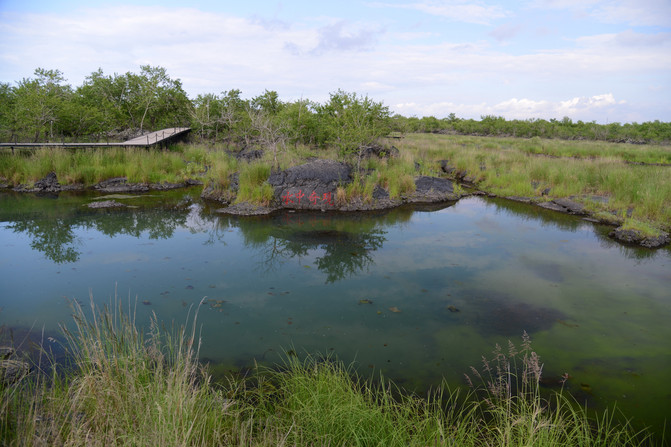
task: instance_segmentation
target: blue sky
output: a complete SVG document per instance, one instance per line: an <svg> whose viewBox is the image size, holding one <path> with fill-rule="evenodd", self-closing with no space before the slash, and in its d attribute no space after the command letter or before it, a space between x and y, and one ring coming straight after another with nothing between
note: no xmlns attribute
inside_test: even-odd
<svg viewBox="0 0 671 447"><path fill-rule="evenodd" d="M180 2L174 1L60 1L0 0L0 82L14 82L32 76L36 67L61 70L71 85L80 86L87 75L101 67L106 74L136 72L145 64L165 67L172 78L180 79L189 96L240 89L245 97L253 97L266 90L276 90L284 101L305 98L322 102L337 88L368 95L404 115L446 117L450 112L469 119L491 114L513 119L570 117L575 120L609 122L671 121L671 0L527 0L517 1L407 0L273 1L269 0Z"/></svg>

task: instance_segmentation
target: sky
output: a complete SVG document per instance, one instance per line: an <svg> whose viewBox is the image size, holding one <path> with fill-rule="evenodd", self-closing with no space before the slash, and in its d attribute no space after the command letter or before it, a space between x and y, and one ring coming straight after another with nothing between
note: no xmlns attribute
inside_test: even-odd
<svg viewBox="0 0 671 447"><path fill-rule="evenodd" d="M88 75L101 68L106 75L139 72L142 65L165 67L171 79L179 79L189 97L238 89L249 99L268 90L276 90L283 101L306 99L324 103L337 89L368 96L402 115L473 118L494 114L509 119L558 118L608 123L617 122L671 121L671 0L522 0L518 1L468 0L308 0L288 1L254 0L192 1L0 0L0 82L11 83L33 77L36 68L59 69L73 88L82 85Z"/></svg>

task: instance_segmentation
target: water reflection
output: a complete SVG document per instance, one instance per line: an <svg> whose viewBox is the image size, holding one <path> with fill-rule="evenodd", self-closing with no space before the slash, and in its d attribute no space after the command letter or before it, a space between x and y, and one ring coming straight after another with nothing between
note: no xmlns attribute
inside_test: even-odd
<svg viewBox="0 0 671 447"><path fill-rule="evenodd" d="M566 325L567 315L557 309L531 303L519 301L515 296L509 294L488 289L473 289L464 291L466 295L470 296L468 310L463 312L465 323L478 329L478 333L499 336L516 337L524 332L531 334L551 329L557 323Z"/></svg>
<svg viewBox="0 0 671 447"><path fill-rule="evenodd" d="M112 238L118 235L127 235L139 239L144 233L150 239L170 239L177 228L185 228L193 233L204 232L209 235L205 244L226 243L226 233L238 230L246 247L254 250L258 258L257 267L260 273L269 273L290 259L314 257L314 266L326 276L325 283L332 283L368 270L374 263L373 252L381 248L386 240L384 227L410 221L414 210L410 207L374 213L347 214L329 213L300 213L286 212L267 217L241 217L215 214L209 207L197 203L194 194L181 192L171 194L127 196L123 202L128 208L90 209L85 204L105 197L86 195L63 195L57 200L7 193L0 201L0 214L7 223L6 228L29 236L31 248L42 253L46 258L58 264L77 262L86 245L78 235L78 230L94 230Z"/></svg>
<svg viewBox="0 0 671 447"><path fill-rule="evenodd" d="M185 225L194 199L188 194L181 193L171 196L167 195L158 200L150 195L133 197L128 203L129 208L99 209L90 209L85 205L97 198L89 195L72 196L62 202L42 197L38 199L27 195L10 197L4 196L0 202L0 216L7 222L6 227L16 233L25 233L31 238L30 247L44 254L46 258L58 264L78 262L84 244L77 235L77 229L95 230L111 238L121 234L139 238L145 231L150 239L166 239L171 237L177 228Z"/></svg>
<svg viewBox="0 0 671 447"><path fill-rule="evenodd" d="M222 239L229 228L239 229L246 247L254 250L258 258L257 267L261 274L266 274L276 270L289 259L314 257L314 266L326 276L325 283L332 283L366 271L374 264L374 252L382 247L386 240L384 227L410 221L413 211L410 207L374 214L365 214L359 215L295 213L287 212L264 218L243 218L223 215L218 217L210 237L210 242L214 237ZM265 220L264 224L259 224L259 220Z"/></svg>
<svg viewBox="0 0 671 447"><path fill-rule="evenodd" d="M602 248L607 249L617 248L623 256L629 259L645 260L646 259L654 259L656 251L633 245L626 245L611 238L607 235L615 228L610 226L589 223L576 216L545 209L534 205L497 198L487 200L493 204L497 210L497 212L511 214L522 218L527 221L540 222L541 226L554 228L571 232L575 232L588 225L593 228L595 235L599 241ZM671 252L671 247L660 249Z"/></svg>
<svg viewBox="0 0 671 447"><path fill-rule="evenodd" d="M42 252L46 257L56 263L70 263L78 261L81 252L75 248L82 244L76 237L69 219L57 218L51 218L45 219L39 218L37 219L28 219L16 220L6 226L16 233L27 233L31 238L30 245L32 249Z"/></svg>

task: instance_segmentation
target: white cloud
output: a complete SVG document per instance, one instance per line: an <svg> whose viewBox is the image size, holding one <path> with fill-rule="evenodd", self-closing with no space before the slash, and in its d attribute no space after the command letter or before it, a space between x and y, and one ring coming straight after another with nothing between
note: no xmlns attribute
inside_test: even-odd
<svg viewBox="0 0 671 447"><path fill-rule="evenodd" d="M600 22L615 24L628 24L634 26L656 26L669 27L671 15L671 3L667 0L536 0L531 2L532 6L543 9L568 10L580 16L588 16Z"/></svg>
<svg viewBox="0 0 671 447"><path fill-rule="evenodd" d="M498 27L488 34L493 37L497 40L501 42L509 40L517 36L522 29L521 25L513 24L505 24Z"/></svg>
<svg viewBox="0 0 671 447"><path fill-rule="evenodd" d="M612 93L608 93L586 97L576 97L562 101L535 100L524 98L520 99L512 98L492 105L487 103L467 104L457 104L449 102L442 102L426 104L410 103L397 104L392 107L395 111L407 116L411 115L444 117L453 112L459 117L478 119L481 115L489 115L502 116L508 119L525 119L540 118L549 119L556 118L560 119L566 116L576 119L591 120L590 117L603 115L603 111L625 105L627 101L617 101Z"/></svg>
<svg viewBox="0 0 671 447"><path fill-rule="evenodd" d="M318 36L318 44L308 52L315 55L321 55L333 51L340 51L344 52L351 51L363 51L371 49L376 40L376 36L382 32L378 30L365 28L356 29L348 25L345 21L340 20L322 27L317 30ZM298 48L300 48L297 44L293 44Z"/></svg>
<svg viewBox="0 0 671 447"><path fill-rule="evenodd" d="M636 26L664 26L668 27L671 21L671 3L667 0L623 0L612 2L603 2L593 16L598 19L602 17L602 20L607 23L626 23Z"/></svg>
<svg viewBox="0 0 671 447"><path fill-rule="evenodd" d="M223 88L247 88L256 82L265 82L264 88L275 89L282 85L305 85L310 78L313 86L333 90L340 87L373 82L385 85L405 86L420 82L422 87L476 79L495 81L516 77L555 80L576 78L593 79L615 73L639 73L671 70L668 48L671 44L671 33L650 35L630 32L589 36L576 39L574 47L518 54L495 51L485 42L441 42L430 45L411 45L404 42L373 45L381 31L363 24L351 25L341 21L316 25L268 27L258 21L189 9L175 10L139 7L120 7L101 10L90 10L88 15L78 16L31 15L22 17L17 23L4 23L1 30L0 57L14 67L17 60L30 67L29 77L35 67L58 68L78 82L100 66L106 71L134 71L141 64L164 65L171 75L183 79L187 87L203 90L218 83Z"/></svg>
<svg viewBox="0 0 671 447"><path fill-rule="evenodd" d="M599 117L588 113L609 108L620 111L639 103L639 111L649 107L648 119L669 119L669 87L665 80L671 71L671 34L667 31L649 34L628 30L564 40L566 46L533 50L494 44L483 29L480 40L462 41L436 36L436 29L395 28L386 21L383 29L378 23L356 22L330 17L305 18L291 23L277 20L250 19L189 8L176 9L121 6L58 14L0 15L0 81L11 82L30 76L36 67L60 69L72 85L80 85L84 77L100 67L107 73L137 71L142 63L165 67L172 78L180 78L190 96L241 88L245 97L255 96L265 89L277 90L283 100L303 98L324 102L336 88L371 94L405 114L445 116L450 113L474 118L488 114L506 114L512 118L569 116L590 121ZM628 99L626 104L606 104L606 99L572 102L574 97L596 98L598 92L612 92L613 97ZM494 38L508 39L520 30L514 25L504 25L491 32ZM437 2L407 2L402 5L433 5ZM466 3L443 1L442 6ZM662 90L650 93L652 85Z"/></svg>
<svg viewBox="0 0 671 447"><path fill-rule="evenodd" d="M499 6L492 6L480 1L454 0L445 0L439 1L427 0L399 4L393 3L372 3L369 5L384 8L396 8L420 11L427 14L444 18L455 21L467 23L487 25L495 20L509 16L511 14Z"/></svg>

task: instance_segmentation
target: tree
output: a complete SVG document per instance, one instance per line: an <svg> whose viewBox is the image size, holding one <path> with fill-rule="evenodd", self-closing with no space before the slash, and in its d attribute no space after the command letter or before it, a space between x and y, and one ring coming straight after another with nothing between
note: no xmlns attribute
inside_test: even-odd
<svg viewBox="0 0 671 447"><path fill-rule="evenodd" d="M272 115L277 115L282 109L284 105L279 99L279 94L275 91L270 91L266 89L263 94L256 97L252 99L251 104L252 108L256 110L260 110L267 114Z"/></svg>
<svg viewBox="0 0 671 447"><path fill-rule="evenodd" d="M173 80L169 77L165 68L146 65L141 67L141 73L137 74L129 72L123 75L105 76L101 69L91 74L86 80L84 84L78 91L84 103L90 105L95 105L109 128L142 132L147 127L154 129L162 127L171 127L189 122L191 104L179 80Z"/></svg>
<svg viewBox="0 0 671 447"><path fill-rule="evenodd" d="M325 142L338 148L342 155L356 155L360 161L362 151L364 147L371 144L379 138L389 133L390 129L389 119L390 115L389 109L380 102L373 101L368 96L360 97L355 93L350 93L340 90L331 94L329 102L318 108L321 123L326 133Z"/></svg>
<svg viewBox="0 0 671 447"><path fill-rule="evenodd" d="M228 91L222 92L222 97L220 100L218 122L222 124L227 132L226 141L228 145L231 141L238 142L242 142L246 146L251 145L252 139L252 130L251 117L249 113L251 107L248 101L241 99L241 90L236 89Z"/></svg>
<svg viewBox="0 0 671 447"><path fill-rule="evenodd" d="M391 117L390 126L391 131L399 133L400 138L403 138L410 129L409 119L399 114L395 114Z"/></svg>
<svg viewBox="0 0 671 447"><path fill-rule="evenodd" d="M315 105L308 100L301 99L290 103L286 103L282 109L279 118L285 125L289 141L293 143L295 147L300 143L307 144L314 144L316 141L319 125L315 111Z"/></svg>
<svg viewBox="0 0 671 447"><path fill-rule="evenodd" d="M59 124L59 128L63 136L72 137L76 140L81 137L86 136L95 136L99 138L101 133L105 130L103 115L98 108L86 103L81 96L75 94L69 101L65 101L61 109Z"/></svg>
<svg viewBox="0 0 671 447"><path fill-rule="evenodd" d="M134 121L139 128L140 133L144 130L146 121L150 122L150 127L154 128L158 123L166 121L166 115L180 120L184 119L187 111L188 98L183 90L179 80L172 80L164 67L141 66L141 73L138 75L130 73L126 73L128 92L128 106L129 114L134 117Z"/></svg>
<svg viewBox="0 0 671 447"><path fill-rule="evenodd" d="M16 126L27 134L32 134L35 142L39 141L41 134L46 138L53 138L55 125L57 125L64 104L72 93L71 86L62 84L66 81L59 70L48 70L41 68L36 68L34 79L26 78L19 82L17 87L14 91L15 98L14 111L14 118Z"/></svg>
<svg viewBox="0 0 671 447"><path fill-rule="evenodd" d="M3 141L11 141L15 136L16 129L14 121L15 97L14 88L8 83L0 83L0 139Z"/></svg>
<svg viewBox="0 0 671 447"><path fill-rule="evenodd" d="M195 132L200 133L200 139L203 140L206 136L210 138L213 129L215 133L214 137L216 141L218 127L217 110L219 104L219 100L215 94L207 94L205 95L198 95L195 100L192 101L192 107L190 108L191 122L191 126Z"/></svg>
<svg viewBox="0 0 671 447"><path fill-rule="evenodd" d="M276 117L263 110L248 109L252 127L255 131L257 143L265 147L273 153L274 167L279 168L277 156L280 149L284 149L287 138L285 123Z"/></svg>

